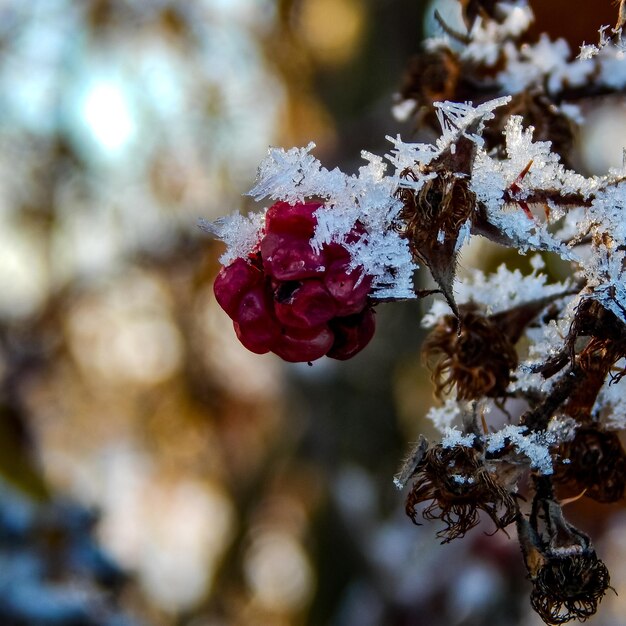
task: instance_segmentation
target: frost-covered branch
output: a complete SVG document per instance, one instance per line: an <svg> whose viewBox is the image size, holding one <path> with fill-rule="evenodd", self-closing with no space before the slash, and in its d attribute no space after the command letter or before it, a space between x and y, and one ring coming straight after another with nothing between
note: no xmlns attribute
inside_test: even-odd
<svg viewBox="0 0 626 626"><path fill-rule="evenodd" d="M422 324L432 330L423 347L441 405L428 414L443 435L437 444L421 439L395 481L400 488L412 481L406 505L410 518L441 519L443 542L465 535L485 513L500 530L515 522L533 587L532 604L547 624L593 615L610 581L587 536L564 520L554 484L566 485L604 503L622 498L626 487L626 455L614 431L626 427L623 381L626 361L626 170L612 170L601 176L587 176L571 168L569 150L580 116L573 101L626 86L626 61L622 61L623 2L619 9L618 26L610 36L601 28L599 46L585 48L576 61L563 40L526 38L533 13L524 1L462 0L468 45L458 46L452 28L445 39L428 41L413 65L402 93L404 112L412 111L418 124L438 125L439 136L433 143L413 143L393 136L387 155L362 154L366 164L354 175L327 169L311 154L314 148L270 149L249 195L274 203L263 212L246 217L236 215L206 227L228 245L214 290L243 344L256 353L274 352L287 361L312 361L324 356L347 360L365 348L375 331L375 308L382 303L440 292ZM460 251L476 235L530 256L530 273L503 267L488 275L476 268L463 280L456 273ZM549 281L544 260L552 255L569 265L571 275L560 283ZM524 512L518 492L522 477L532 475L531 510ZM438 289L417 291L412 280L416 270L428 270ZM558 588L550 576L573 575L569 588ZM582 564L595 573L593 579L575 579ZM599 461L590 469L589 457Z"/></svg>

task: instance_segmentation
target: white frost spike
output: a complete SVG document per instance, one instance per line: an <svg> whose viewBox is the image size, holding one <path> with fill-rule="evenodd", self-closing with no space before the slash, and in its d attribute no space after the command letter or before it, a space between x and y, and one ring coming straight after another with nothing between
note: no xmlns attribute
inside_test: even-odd
<svg viewBox="0 0 626 626"><path fill-rule="evenodd" d="M386 136L386 139L394 145L389 154L385 155L387 160L393 165L396 171L396 183L398 182L400 173L409 168L414 169L416 164L427 165L433 160L438 153L437 149L433 144L417 143L405 143L398 134L396 137ZM412 186L416 191L420 189L428 178L424 178L420 177L413 187L412 182L405 179L402 180L403 186ZM437 177L435 173L432 177Z"/></svg>
<svg viewBox="0 0 626 626"><path fill-rule="evenodd" d="M583 43L580 47L580 51L578 56L576 58L581 61L588 60L592 58L598 54L600 50L593 44L587 44Z"/></svg>
<svg viewBox="0 0 626 626"><path fill-rule="evenodd" d="M257 245L264 222L264 213L249 213L247 217L240 214L234 214L219 218L212 222L201 220L199 226L227 244L227 250L220 258L220 263L225 266L230 265L236 258L246 258Z"/></svg>
<svg viewBox="0 0 626 626"><path fill-rule="evenodd" d="M442 135L437 141L437 147L441 151L458 140L460 135L464 135L479 145L483 145L483 140L480 135L484 127L484 122L493 118L495 109L509 103L512 96L504 96L484 103L475 108L471 102L463 103L451 102L447 101L433 103L437 110L436 114L442 129ZM469 134L465 131L476 125Z"/></svg>
<svg viewBox="0 0 626 626"><path fill-rule="evenodd" d="M449 430L453 422L462 416L462 407L460 403L453 398L447 398L443 406L439 407L431 407L426 416L434 425L442 433Z"/></svg>
<svg viewBox="0 0 626 626"><path fill-rule="evenodd" d="M248 194L258 200L268 197L276 200L280 199L291 203L302 202L307 197L316 195L317 191L315 184L322 172L321 163L309 153L316 147L311 141L306 148L293 148L286 151L279 148L269 148L267 157L260 164L257 174L257 182Z"/></svg>
<svg viewBox="0 0 626 626"><path fill-rule="evenodd" d="M504 204L503 197L524 170L525 176L521 184L522 190L515 196L523 201L526 197L525 189L556 189L565 194L571 193L587 197L597 188L597 183L565 169L559 162L559 157L553 153L549 142L532 142L533 127L523 129L521 116L511 116L507 122L505 132L507 159L498 161L481 149L477 150L470 187L485 207L488 221L493 225L517 247L519 252L525 253L531 250L543 250L558 253L564 260L579 261L577 255L562 242L549 232L547 223L530 217L515 203Z"/></svg>

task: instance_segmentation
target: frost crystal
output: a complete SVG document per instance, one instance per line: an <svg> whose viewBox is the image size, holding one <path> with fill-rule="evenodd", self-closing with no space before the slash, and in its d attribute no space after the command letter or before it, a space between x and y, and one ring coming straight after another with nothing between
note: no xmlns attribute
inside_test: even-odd
<svg viewBox="0 0 626 626"><path fill-rule="evenodd" d="M451 477L456 483L461 484L474 484L475 480L472 476L468 476L457 474L452 474Z"/></svg>
<svg viewBox="0 0 626 626"><path fill-rule="evenodd" d="M514 4L502 3L500 8L505 14L505 19L500 23L493 21L479 21L472 33L472 40L461 52L462 57L491 67L497 62L500 52L503 43L512 37L516 37L527 29L534 19L530 6L523 4Z"/></svg>
<svg viewBox="0 0 626 626"><path fill-rule="evenodd" d="M257 200L268 198L294 203L310 198L321 198L324 202L316 214L317 225L312 245L318 251L323 245L335 242L342 243L351 254L353 269L361 265L367 274L373 277L373 298L410 298L415 296L413 288L413 273L416 268L406 239L402 238L395 227L401 203L393 197L397 180L386 175L386 165L381 157L365 152L361 155L369 163L359 169L358 175L347 175L336 168L329 172L310 152L315 146L311 143L305 148L296 148L286 151L273 147L259 167L257 183L249 193ZM364 234L356 240L350 236L357 222L363 228Z"/></svg>
<svg viewBox="0 0 626 626"><path fill-rule="evenodd" d="M605 382L599 393L593 408L593 414L609 429L620 430L626 428L626 379L622 377L619 381L614 381L610 379ZM626 369L626 358L622 358L614 365L617 371Z"/></svg>
<svg viewBox="0 0 626 626"><path fill-rule="evenodd" d="M501 450L508 443L512 445L516 451L529 459L531 466L542 474L547 475L554 473L549 447L557 443L557 436L552 432L536 432L528 433L525 426L508 425L499 431L487 435L486 452L491 453Z"/></svg>
<svg viewBox="0 0 626 626"><path fill-rule="evenodd" d="M494 225L514 243L521 253L531 250L542 250L555 252L565 260L577 260L577 256L548 230L548 221L542 222L537 217L531 218L516 203L506 205L502 198L515 184L522 189L512 195L515 201L525 201L528 196L526 189L558 189L565 194L577 194L586 198L597 189L597 183L567 170L560 164L558 155L552 152L550 142L532 142L533 127L523 129L521 116L510 116L505 129L507 159L496 160L482 150L478 152L474 165L471 187L477 197L485 205L489 222ZM523 182L517 184L523 171Z"/></svg>
<svg viewBox="0 0 626 626"><path fill-rule="evenodd" d="M200 221L200 227L212 234L224 242L227 246L227 250L220 258L220 263L226 266L238 258L246 258L258 243L259 235L263 225L264 213L249 213L247 217L239 214L234 214L222 217L212 222Z"/></svg>
<svg viewBox="0 0 626 626"><path fill-rule="evenodd" d="M598 54L599 50L594 44L584 44L580 46L580 52L577 58L582 61L587 60L592 58Z"/></svg>
<svg viewBox="0 0 626 626"><path fill-rule="evenodd" d="M592 292L584 297L590 297L596 300L626 323L626 278L625 273L626 251L611 251L605 246L599 246L598 254L595 258L595 263L586 267L585 272L589 278L588 286L592 288Z"/></svg>
<svg viewBox="0 0 626 626"><path fill-rule="evenodd" d="M475 439L475 435L471 433L465 435L459 430L455 428L444 428L444 435L441 441L441 446L444 448L452 448L457 446L472 447Z"/></svg>
<svg viewBox="0 0 626 626"><path fill-rule="evenodd" d="M519 269L509 270L505 264L501 264L493 274L486 275L479 269L471 269L466 278L458 280L455 286L455 292L459 304L477 303L488 314L494 314L534 300L538 300L544 297L565 293L573 287L570 280L549 284L547 275L540 271L546 266L541 256L537 254L530 258L532 273L524 275ZM436 300L429 311L422 319L422 326L427 327L433 327L442 315L449 314L450 310L446 303Z"/></svg>
<svg viewBox="0 0 626 626"><path fill-rule="evenodd" d="M483 145L481 134L484 128L484 123L494 117L494 110L509 103L511 96L505 96L484 103L474 108L473 103L439 102L434 103L437 116L443 132L441 137L437 140L436 145L440 152L459 139L461 135L469 138L478 145Z"/></svg>
<svg viewBox="0 0 626 626"><path fill-rule="evenodd" d="M426 416L435 426L440 432L446 432L450 429L452 424L462 413L462 407L455 399L447 398L443 406L439 407L431 407Z"/></svg>

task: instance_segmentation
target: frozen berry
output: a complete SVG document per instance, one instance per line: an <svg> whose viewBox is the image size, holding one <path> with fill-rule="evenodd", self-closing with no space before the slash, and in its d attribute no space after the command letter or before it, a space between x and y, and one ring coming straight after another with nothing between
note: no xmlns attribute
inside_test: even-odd
<svg viewBox="0 0 626 626"><path fill-rule="evenodd" d="M264 271L276 279L284 281L299 280L320 275L325 271L325 260L322 254L316 252L311 246L308 240L298 239L286 234L269 233L262 239L260 247Z"/></svg>
<svg viewBox="0 0 626 626"><path fill-rule="evenodd" d="M315 250L311 244L317 222L315 212L321 205L317 203L300 203L293 205L279 201L267 210L262 234L250 258L237 260L221 270L215 282L214 289L217 300L232 319L237 336L245 347L258 354L271 351L287 361L312 361L325 355L338 359L348 359L365 347L373 335L375 326L374 314L368 299L373 279L360 268L350 270L351 254L344 244L333 242ZM353 243L366 233L358 223L344 241Z"/></svg>
<svg viewBox="0 0 626 626"><path fill-rule="evenodd" d="M336 315L337 305L335 301L319 280L312 279L300 282L286 282L276 291L274 307L277 317L283 324L297 328L309 328L319 326L326 323Z"/></svg>
<svg viewBox="0 0 626 626"><path fill-rule="evenodd" d="M320 327L306 330L300 329L285 329L282 335L273 347L273 352L286 361L293 362L303 362L312 361L322 357L327 353L333 344L335 337L327 325Z"/></svg>
<svg viewBox="0 0 626 626"><path fill-rule="evenodd" d="M302 203L291 205L285 202L277 202L267 210L265 218L266 222L266 233L286 233L292 236L302 237L303 239L308 240L313 236L315 227L317 223L314 213L322 205L319 203Z"/></svg>
<svg viewBox="0 0 626 626"><path fill-rule="evenodd" d="M326 288L338 304L337 316L347 316L362 311L366 305L369 292L371 288L371 277L364 275L363 272L356 269L351 272L348 271L347 264L341 261L334 261L327 269L324 275L323 281Z"/></svg>
<svg viewBox="0 0 626 626"><path fill-rule="evenodd" d="M242 258L236 260L231 264L221 269L216 278L214 284L214 293L217 301L220 305L231 318L235 319L240 302L245 293L253 286L261 281L263 277L262 272Z"/></svg>
<svg viewBox="0 0 626 626"><path fill-rule="evenodd" d="M261 354L271 350L280 333L280 328L274 317L267 294L263 286L255 286L242 297L235 319L235 329L238 337L245 347L253 352Z"/></svg>
<svg viewBox="0 0 626 626"><path fill-rule="evenodd" d="M331 325L335 338L334 344L327 354L329 357L340 360L346 360L351 358L359 352L369 343L373 336L375 331L375 316L372 308L368 307L361 313L341 318L336 318L332 321Z"/></svg>

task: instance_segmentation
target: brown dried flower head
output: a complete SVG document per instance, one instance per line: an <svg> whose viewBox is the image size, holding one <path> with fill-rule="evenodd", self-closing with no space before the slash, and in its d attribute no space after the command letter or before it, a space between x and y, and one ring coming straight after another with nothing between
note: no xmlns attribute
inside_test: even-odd
<svg viewBox="0 0 626 626"><path fill-rule="evenodd" d="M416 100L416 106L432 108L434 102L454 99L460 74L460 67L458 58L448 48L438 48L433 50L427 50L411 58L405 74L400 93L403 100ZM429 122L434 128L437 123L436 117L433 113Z"/></svg>
<svg viewBox="0 0 626 626"><path fill-rule="evenodd" d="M623 498L626 487L626 454L616 433L603 431L595 426L578 428L573 440L563 443L559 450L559 454L565 462L559 463L555 479L560 482L570 485L578 491L585 490L585 495L599 502L608 503L618 501Z"/></svg>
<svg viewBox="0 0 626 626"><path fill-rule="evenodd" d="M602 340L606 339L622 345L626 342L626 325L611 311L606 308L598 301L592 298L588 297L582 299L576 308L575 317L570 329L568 337L568 343L571 350L574 351L574 343L579 337L586 336L593 337Z"/></svg>
<svg viewBox="0 0 626 626"><path fill-rule="evenodd" d="M533 590L531 594L531 604L533 608L547 624L561 624L574 619L584 621L595 614L598 604L609 587L610 579L608 571L603 562L598 559L593 549L561 555L551 554L533 581Z"/></svg>
<svg viewBox="0 0 626 626"><path fill-rule="evenodd" d="M458 239L462 228L473 214L476 204L476 197L469 187L469 176L476 151L476 144L469 138L461 135L453 145L449 146L428 166L415 165L420 168L420 174L437 174L434 178L428 180L417 191L409 184L398 189L395 195L404 205L399 217L402 224L402 233L407 239L412 252L416 259L426 264L454 313L457 309L452 288L455 275L458 252ZM412 168L406 168L401 175L410 182L417 181L418 175ZM476 129L470 127L467 132L472 132Z"/></svg>
<svg viewBox="0 0 626 626"><path fill-rule="evenodd" d="M610 375L612 382L616 382L623 376L623 372L616 374L613 371L615 363L626 354L626 325L613 313L596 301L586 298L577 306L575 317L568 334L564 356L568 353L570 361L576 364L578 371L577 382L563 408L564 412L584 425L590 425L592 421L591 414L599 392Z"/></svg>
<svg viewBox="0 0 626 626"><path fill-rule="evenodd" d="M568 523L563 517L560 505L553 499L535 497L530 522L520 514L517 519L518 536L533 589L531 593L531 605L546 624L562 624L575 619L584 621L596 613L597 607L610 585L610 578L607 568L597 556L588 536Z"/></svg>
<svg viewBox="0 0 626 626"><path fill-rule="evenodd" d="M460 445L445 447L439 444L427 450L416 474L416 479L406 501L406 513L417 525L417 506L423 502L432 501L422 512L423 519L441 519L447 526L436 535L443 539L442 543L447 543L456 538L461 537L479 523L479 510L484 511L492 520L498 529L503 529L515 520L516 512L516 504L513 497L497 480L494 473L490 472L483 463L481 453L473 448Z"/></svg>
<svg viewBox="0 0 626 626"><path fill-rule="evenodd" d="M480 314L475 307L465 307L465 311L461 308L459 320L451 315L445 316L431 332L424 342L422 350L425 359L431 371L436 395L440 397L450 392L456 385L457 398L463 400L477 399L481 397L503 397L510 382L511 371L517 367L518 357L513 343L493 318Z"/></svg>

